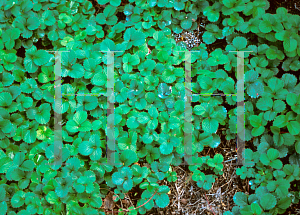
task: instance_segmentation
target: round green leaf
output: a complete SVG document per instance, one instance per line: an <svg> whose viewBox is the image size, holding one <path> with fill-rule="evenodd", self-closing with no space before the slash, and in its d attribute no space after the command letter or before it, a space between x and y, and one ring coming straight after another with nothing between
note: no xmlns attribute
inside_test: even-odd
<svg viewBox="0 0 300 215"><path fill-rule="evenodd" d="M276 203L277 203L276 199L272 194L268 193L266 194L265 194L261 197L260 202L260 204L264 210L269 210L275 207Z"/></svg>
<svg viewBox="0 0 300 215"><path fill-rule="evenodd" d="M259 99L258 100L256 104L257 108L264 111L270 110L273 106L273 100L271 98L267 97L263 97ZM257 127L256 125L255 127Z"/></svg>
<svg viewBox="0 0 300 215"><path fill-rule="evenodd" d="M33 30L37 29L40 25L39 19L38 18L33 16L34 17L29 17L27 20L27 27L29 30Z"/></svg>
<svg viewBox="0 0 300 215"><path fill-rule="evenodd" d="M204 119L202 123L202 127L205 132L208 133L216 133L219 124L217 120L213 119Z"/></svg>
<svg viewBox="0 0 300 215"><path fill-rule="evenodd" d="M169 205L170 200L169 199L168 195L165 193L158 195L155 200L156 205L160 208L164 208Z"/></svg>

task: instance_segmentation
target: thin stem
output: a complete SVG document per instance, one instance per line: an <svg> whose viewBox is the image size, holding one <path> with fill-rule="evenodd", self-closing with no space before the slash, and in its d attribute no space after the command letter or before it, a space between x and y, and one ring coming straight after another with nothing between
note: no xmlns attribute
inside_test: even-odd
<svg viewBox="0 0 300 215"><path fill-rule="evenodd" d="M210 207L210 208L214 215L215 215L214 211L213 211L211 206L209 202L205 191L205 196L208 204Z"/></svg>

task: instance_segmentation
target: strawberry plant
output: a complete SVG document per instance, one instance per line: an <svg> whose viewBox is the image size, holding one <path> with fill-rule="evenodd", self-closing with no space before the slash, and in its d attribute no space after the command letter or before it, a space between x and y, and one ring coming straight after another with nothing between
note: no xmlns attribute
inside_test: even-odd
<svg viewBox="0 0 300 215"><path fill-rule="evenodd" d="M145 214L153 208L167 208L170 204L170 188L162 182L174 183L179 178L173 168L186 161L191 178L200 189L209 190L223 172L225 158L221 153L203 155L207 148L219 149L222 139L231 140L244 129L246 146L244 153L245 165L237 168L236 173L242 180L248 180L251 189L249 193L236 192L233 199L236 206L222 214L285 214L291 205L299 203L299 186L294 186L299 182L300 144L299 77L295 75L300 68L299 15L291 14L286 8L278 7L275 14L267 13L271 3L266 0L233 0L185 1L145 0L122 2L118 0L97 0L97 7L88 0L60 1L29 0L25 1L0 1L0 191L0 214L104 214L108 212L103 202L109 191L114 193L113 201L120 201L134 189L140 189L135 207L120 209L119 214ZM210 94L237 94L240 82L238 78L238 57L236 51L245 51L244 56L244 127L237 127L238 112L236 96L210 96ZM188 46L172 36L186 31L197 31L201 43ZM185 122L187 111L186 105L187 73L189 62L191 67L191 87L192 94L190 123ZM187 47L192 50L190 63L186 58ZM113 70L108 51L114 51ZM52 51L61 51L60 58ZM221 47L217 46L219 41L226 44ZM115 158L113 163L109 156Z"/></svg>

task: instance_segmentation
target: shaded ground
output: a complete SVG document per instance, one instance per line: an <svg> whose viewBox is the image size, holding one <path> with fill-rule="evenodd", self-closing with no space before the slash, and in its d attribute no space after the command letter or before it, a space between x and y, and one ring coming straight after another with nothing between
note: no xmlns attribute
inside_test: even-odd
<svg viewBox="0 0 300 215"><path fill-rule="evenodd" d="M278 7L283 7L287 9L289 14L295 14L300 15L300 0L269 0L270 4L270 8L266 11L268 13L275 14Z"/></svg>

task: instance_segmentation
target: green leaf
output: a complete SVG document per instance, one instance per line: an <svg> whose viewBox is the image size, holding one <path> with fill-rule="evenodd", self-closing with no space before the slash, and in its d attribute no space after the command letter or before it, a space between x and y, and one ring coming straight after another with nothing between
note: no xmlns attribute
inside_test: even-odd
<svg viewBox="0 0 300 215"><path fill-rule="evenodd" d="M125 164L123 165L128 166L135 162L137 158L137 156L135 152L131 150L126 150L122 151L122 152L120 156L120 160Z"/></svg>
<svg viewBox="0 0 300 215"><path fill-rule="evenodd" d="M275 160L271 162L270 165L272 168L277 169L281 169L283 166L282 162L279 160Z"/></svg>
<svg viewBox="0 0 300 215"><path fill-rule="evenodd" d="M11 204L13 208L18 208L22 206L25 202L25 193L22 191L17 191L11 199Z"/></svg>
<svg viewBox="0 0 300 215"><path fill-rule="evenodd" d="M111 5L116 7L120 5L121 4L121 0L111 0L110 3Z"/></svg>
<svg viewBox="0 0 300 215"><path fill-rule="evenodd" d="M74 122L78 125L82 124L87 118L87 112L85 111L79 111L75 113L73 117Z"/></svg>
<svg viewBox="0 0 300 215"><path fill-rule="evenodd" d="M258 126L260 127L256 127L252 129L251 134L256 137L261 135L261 133L262 135L265 130L266 129L262 126Z"/></svg>
<svg viewBox="0 0 300 215"><path fill-rule="evenodd" d="M260 127L262 123L262 121L261 117L255 115L251 115L250 118L250 124L254 127Z"/></svg>
<svg viewBox="0 0 300 215"><path fill-rule="evenodd" d="M267 153L268 158L272 161L278 158L279 156L279 151L276 149L270 148Z"/></svg>
<svg viewBox="0 0 300 215"><path fill-rule="evenodd" d="M215 42L216 40L216 38L213 33L207 31L206 30L202 36L203 41L207 44L211 44Z"/></svg>
<svg viewBox="0 0 300 215"><path fill-rule="evenodd" d="M285 209L289 208L291 204L292 200L291 201L291 197L285 197L281 199L280 199L277 204L277 207L284 210Z"/></svg>
<svg viewBox="0 0 300 215"><path fill-rule="evenodd" d="M38 66L41 66L49 62L50 58L50 54L48 53L44 50L40 50L36 51L36 52L34 56L36 57L33 58L33 62Z"/></svg>
<svg viewBox="0 0 300 215"><path fill-rule="evenodd" d="M3 107L7 107L11 105L12 103L12 97L10 93L6 92L2 92L1 94L0 92L0 106Z"/></svg>
<svg viewBox="0 0 300 215"><path fill-rule="evenodd" d="M297 48L297 40L293 39L295 38L288 37L290 38L285 38L283 42L284 49L288 52L291 52L296 50Z"/></svg>
<svg viewBox="0 0 300 215"><path fill-rule="evenodd" d="M13 41L19 38L20 34L21 33L19 28L14 28L12 29L8 29L5 31L4 32L2 36L3 42L5 42L5 47L6 45L7 50L11 50L15 45L15 41Z"/></svg>
<svg viewBox="0 0 300 215"><path fill-rule="evenodd" d="M221 154L217 154L213 157L215 158L213 159L215 163L222 163L224 158L223 157Z"/></svg>
<svg viewBox="0 0 300 215"><path fill-rule="evenodd" d="M233 45L237 50L241 50L245 48L246 48L247 44L247 39L243 37L235 37L233 40Z"/></svg>
<svg viewBox="0 0 300 215"><path fill-rule="evenodd" d="M294 93L291 93L287 94L287 96L286 101L288 105L293 106L297 103L297 95Z"/></svg>
<svg viewBox="0 0 300 215"><path fill-rule="evenodd" d="M138 117L132 116L127 119L127 123L126 123L129 129L130 128L137 128L139 125L137 118Z"/></svg>
<svg viewBox="0 0 300 215"><path fill-rule="evenodd" d="M300 154L300 141L297 141L295 145L296 152L299 154Z"/></svg>
<svg viewBox="0 0 300 215"><path fill-rule="evenodd" d="M51 108L50 104L46 103L41 105L39 106L41 107L39 107L37 112L35 116L36 121L41 124L45 124L49 122L51 114L50 113Z"/></svg>
<svg viewBox="0 0 300 215"><path fill-rule="evenodd" d="M214 119L204 119L202 123L202 127L205 132L208 133L216 133L217 130L219 125L218 121Z"/></svg>
<svg viewBox="0 0 300 215"><path fill-rule="evenodd" d="M289 132L293 135L298 135L300 132L300 126L299 122L295 121L291 121L287 123L287 127Z"/></svg>
<svg viewBox="0 0 300 215"><path fill-rule="evenodd" d="M267 97L263 97L259 99L258 100L256 104L257 108L264 111L270 110L273 106L273 100L271 98ZM255 127L257 127L256 125Z"/></svg>
<svg viewBox="0 0 300 215"><path fill-rule="evenodd" d="M133 185L133 180L131 179L127 179L129 180L125 180L123 184L123 188L128 191L132 189Z"/></svg>
<svg viewBox="0 0 300 215"><path fill-rule="evenodd" d="M47 194L46 198L47 202L49 202L51 204L57 204L59 202L59 198L54 191L51 191Z"/></svg>
<svg viewBox="0 0 300 215"><path fill-rule="evenodd" d="M71 120L67 122L66 125L66 129L70 132L78 132L78 124L73 120Z"/></svg>
<svg viewBox="0 0 300 215"><path fill-rule="evenodd" d="M266 166L270 164L270 160L266 154L262 154L260 158L260 160L265 166L266 164Z"/></svg>
<svg viewBox="0 0 300 215"><path fill-rule="evenodd" d="M170 154L173 150L173 148L172 144L164 143L162 143L159 148L160 148L161 153L166 155Z"/></svg>
<svg viewBox="0 0 300 215"><path fill-rule="evenodd" d="M186 30L191 28L192 27L192 23L191 20L183 20L180 25L182 28Z"/></svg>
<svg viewBox="0 0 300 215"><path fill-rule="evenodd" d="M274 49L271 48L267 50L266 53L267 58L272 60L276 59L277 55L277 51Z"/></svg>
<svg viewBox="0 0 300 215"><path fill-rule="evenodd" d="M54 25L56 21L55 16L54 16L52 11L51 10L46 10L42 15L43 20L44 18L44 24L48 26L50 26Z"/></svg>
<svg viewBox="0 0 300 215"><path fill-rule="evenodd" d="M281 100L275 100L274 105L273 103L273 108L274 112L280 113L281 112L285 110L286 108L286 104Z"/></svg>
<svg viewBox="0 0 300 215"><path fill-rule="evenodd" d="M27 27L29 30L33 30L37 29L40 25L39 19L38 18L33 16L34 17L29 17L27 20Z"/></svg>
<svg viewBox="0 0 300 215"><path fill-rule="evenodd" d="M83 141L85 142L82 142L79 146L78 150L80 154L87 156L89 155L94 151L92 147L93 147L92 143L87 141Z"/></svg>
<svg viewBox="0 0 300 215"><path fill-rule="evenodd" d="M107 84L107 79L106 74L102 73L104 72L98 72L100 73L96 73L91 80L92 83L97 86L101 86L105 85L106 82Z"/></svg>
<svg viewBox="0 0 300 215"><path fill-rule="evenodd" d="M168 206L170 202L169 196L165 193L161 194L160 194L156 197L155 201L156 205L160 208L164 208Z"/></svg>
<svg viewBox="0 0 300 215"><path fill-rule="evenodd" d="M276 117L273 123L273 126L275 126L279 128L281 128L287 125L286 116L284 115L280 115Z"/></svg>
<svg viewBox="0 0 300 215"><path fill-rule="evenodd" d="M268 33L272 31L272 26L271 22L267 20L264 20L260 22L259 25L259 30L263 33Z"/></svg>
<svg viewBox="0 0 300 215"><path fill-rule="evenodd" d="M264 194L261 198L260 200L260 204L264 210L269 210L275 207L275 206L277 202L275 197L271 194L267 193L268 194Z"/></svg>
<svg viewBox="0 0 300 215"><path fill-rule="evenodd" d="M117 185L119 185L123 184L124 180L124 179L120 172L115 172L114 174L113 172L112 178L112 182Z"/></svg>
<svg viewBox="0 0 300 215"><path fill-rule="evenodd" d="M30 160L26 160L19 168L21 169L19 170L26 171L33 171L33 170L35 166L34 162Z"/></svg>
<svg viewBox="0 0 300 215"><path fill-rule="evenodd" d="M169 57L169 55L167 51L162 50L158 52L157 57L158 60L163 63L168 61Z"/></svg>
<svg viewBox="0 0 300 215"><path fill-rule="evenodd" d="M293 71L298 71L300 68L300 61L298 60L293 61L290 65L290 69Z"/></svg>
<svg viewBox="0 0 300 215"><path fill-rule="evenodd" d="M218 10L217 10L215 6L217 5L216 3L212 6L206 7L203 11L203 13L206 17L207 15L207 17L210 22L214 22L218 21L220 14ZM219 2L218 4L220 4Z"/></svg>
<svg viewBox="0 0 300 215"><path fill-rule="evenodd" d="M247 198L246 194L241 192L237 192L234 196L233 199L235 204L241 207L247 206L248 204Z"/></svg>
<svg viewBox="0 0 300 215"><path fill-rule="evenodd" d="M7 203L4 201L0 203L0 215L5 215L7 211L8 207L7 208Z"/></svg>
<svg viewBox="0 0 300 215"><path fill-rule="evenodd" d="M138 121L139 123L143 124L147 123L150 119L149 114L148 114L145 112L141 112L140 114L139 112Z"/></svg>
<svg viewBox="0 0 300 215"><path fill-rule="evenodd" d="M0 202L4 200L7 194L6 195L6 191L2 186L0 189Z"/></svg>
<svg viewBox="0 0 300 215"><path fill-rule="evenodd" d="M126 48L130 48L133 44L135 46L139 46L143 44L145 41L145 34L133 28L130 28L126 29L126 30L124 34L124 40L128 42L129 43L129 47Z"/></svg>
<svg viewBox="0 0 300 215"><path fill-rule="evenodd" d="M6 173L9 168L13 165L13 163L9 157L4 157L0 159L0 173Z"/></svg>
<svg viewBox="0 0 300 215"><path fill-rule="evenodd" d="M253 212L258 215L262 214L262 210L259 204L257 203L253 203L252 202L251 207L252 212Z"/></svg>
<svg viewBox="0 0 300 215"><path fill-rule="evenodd" d="M256 82L250 84L248 88L247 89L247 93L250 97L255 98L259 97L258 96L263 94L264 92L264 86L260 81L256 81Z"/></svg>

